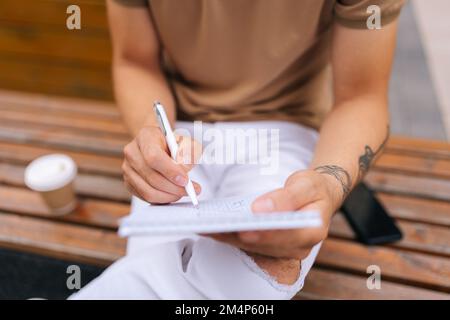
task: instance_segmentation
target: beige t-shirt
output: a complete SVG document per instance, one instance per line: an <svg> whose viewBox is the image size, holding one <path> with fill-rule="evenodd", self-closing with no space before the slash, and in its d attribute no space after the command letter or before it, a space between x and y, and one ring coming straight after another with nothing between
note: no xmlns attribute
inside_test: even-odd
<svg viewBox="0 0 450 320"><path fill-rule="evenodd" d="M123 4L149 6L163 49L163 66L176 99L179 119L208 121L287 120L318 128L332 105L330 62L330 46L331 26L334 21L352 28L367 28L367 18L373 13L367 10L370 5L378 5L381 10L381 24L385 25L394 20L399 14L404 1L400 0L183 0L115 0Z"/></svg>

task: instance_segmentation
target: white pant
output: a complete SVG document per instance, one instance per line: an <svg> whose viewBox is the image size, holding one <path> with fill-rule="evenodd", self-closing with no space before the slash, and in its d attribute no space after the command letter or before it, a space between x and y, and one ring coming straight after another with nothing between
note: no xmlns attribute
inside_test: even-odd
<svg viewBox="0 0 450 320"><path fill-rule="evenodd" d="M299 278L293 285L280 284L257 266L255 262L241 250L205 237L193 236L159 238L138 236L131 236L128 240L127 255L113 264L99 277L70 298L75 299L290 299L302 288L304 280L311 267L320 248L320 244L316 245L306 259L302 260ZM312 154L318 135L316 131L292 123L276 121L263 121L259 122L230 122L210 124L203 124L204 129L212 128L224 132L228 129L240 128L267 129L279 129L279 167L273 175L261 175L260 164L199 164L190 173L191 178L202 186L200 200L215 197L219 198L238 195L261 194L283 186L288 176L298 170L305 169L312 158ZM134 197L132 201L131 215L139 207L148 204ZM178 125L192 132L193 124L181 121Z"/></svg>

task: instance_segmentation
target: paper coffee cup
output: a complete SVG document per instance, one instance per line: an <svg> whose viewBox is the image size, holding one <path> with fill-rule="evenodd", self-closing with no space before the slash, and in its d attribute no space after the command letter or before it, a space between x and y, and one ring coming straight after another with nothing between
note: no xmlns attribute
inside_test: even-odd
<svg viewBox="0 0 450 320"><path fill-rule="evenodd" d="M61 215L66 214L74 210L77 204L76 198L73 185L74 180L77 174L77 167L74 161L68 156L61 154L51 154L36 159L29 164L25 171L25 184L31 189L40 193L52 213L56 215Z"/></svg>

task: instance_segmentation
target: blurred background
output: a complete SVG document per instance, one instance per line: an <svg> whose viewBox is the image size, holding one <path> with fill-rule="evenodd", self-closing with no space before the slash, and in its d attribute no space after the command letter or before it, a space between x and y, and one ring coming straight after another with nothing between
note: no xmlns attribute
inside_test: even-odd
<svg viewBox="0 0 450 320"><path fill-rule="evenodd" d="M1 0L0 5L0 88L19 90L106 100L112 100L110 64L110 46L104 0L42 0L38 1L24 0ZM410 136L446 140L450 134L450 20L447 15L450 11L450 0L410 0L401 13L397 52L392 80L390 97L393 133ZM80 6L82 14L82 30L67 30L65 26L66 18L66 7L71 4L76 4Z"/></svg>

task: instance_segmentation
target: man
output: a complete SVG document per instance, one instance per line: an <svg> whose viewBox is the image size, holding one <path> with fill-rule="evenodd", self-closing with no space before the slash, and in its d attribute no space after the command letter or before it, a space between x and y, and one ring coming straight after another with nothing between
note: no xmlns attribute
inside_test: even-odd
<svg viewBox="0 0 450 320"><path fill-rule="evenodd" d="M220 298L289 299L300 289L327 233L331 217L356 183L360 181L383 146L389 134L387 92L396 35L397 17L403 3L399 0L153 0L108 0L108 8L113 46L113 67L117 102L134 140L125 147L123 168L125 184L134 195L131 215L148 203L157 204L175 202L186 195L184 188L189 174L201 199L250 194L260 195L252 204L253 212L269 212L311 209L320 211L324 222L321 228L216 234L208 237L196 235L160 240L135 236L130 236L127 255L79 293L74 298ZM261 175L259 165L188 165L171 160L163 137L150 107L154 100L163 102L173 124L179 119L178 126L193 132L192 120L199 120L219 131L247 128L279 130L279 169L272 175ZM181 137L181 158L194 160L191 137Z"/></svg>

